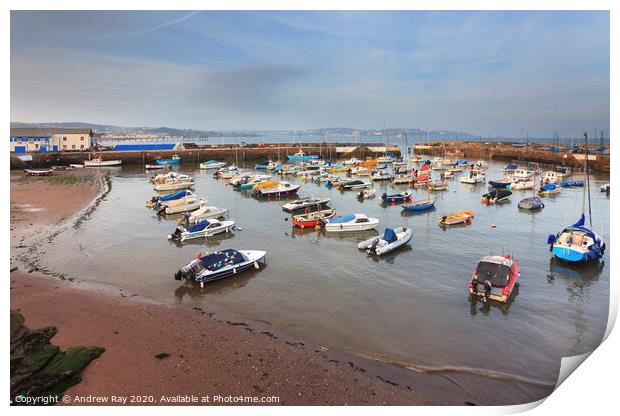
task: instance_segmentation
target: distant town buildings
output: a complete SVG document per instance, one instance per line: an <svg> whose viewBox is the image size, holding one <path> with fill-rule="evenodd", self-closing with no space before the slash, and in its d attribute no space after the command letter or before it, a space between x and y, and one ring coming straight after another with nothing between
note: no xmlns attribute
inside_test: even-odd
<svg viewBox="0 0 620 416"><path fill-rule="evenodd" d="M85 128L11 128L10 133L10 151L18 153L35 152L83 151L93 147L93 133L91 129Z"/></svg>

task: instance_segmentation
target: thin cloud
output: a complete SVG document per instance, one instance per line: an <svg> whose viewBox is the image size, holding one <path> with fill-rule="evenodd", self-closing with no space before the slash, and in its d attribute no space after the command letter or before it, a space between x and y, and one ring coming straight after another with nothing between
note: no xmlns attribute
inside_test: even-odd
<svg viewBox="0 0 620 416"><path fill-rule="evenodd" d="M116 38L120 37L146 34L154 32L164 28L169 27L187 20L202 12L200 11L193 11L178 18L167 21L149 28L143 30L126 32L100 36L92 38L90 40L102 40Z"/></svg>

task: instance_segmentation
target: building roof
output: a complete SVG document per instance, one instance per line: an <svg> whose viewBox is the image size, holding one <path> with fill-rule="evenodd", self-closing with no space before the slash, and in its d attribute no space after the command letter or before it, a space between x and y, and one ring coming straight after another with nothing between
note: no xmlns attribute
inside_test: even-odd
<svg viewBox="0 0 620 416"><path fill-rule="evenodd" d="M54 134L81 134L92 135L92 129L88 128L11 128L10 133L11 137L43 137L50 136Z"/></svg>

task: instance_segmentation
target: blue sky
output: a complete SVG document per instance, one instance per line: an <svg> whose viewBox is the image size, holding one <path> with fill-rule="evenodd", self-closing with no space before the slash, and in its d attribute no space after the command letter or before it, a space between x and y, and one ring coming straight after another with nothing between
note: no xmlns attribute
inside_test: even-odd
<svg viewBox="0 0 620 416"><path fill-rule="evenodd" d="M605 12L442 12L242 12L181 11L173 12L121 12L13 11L11 15L11 120L16 121L81 121L130 126L164 126L203 129L296 129L330 127L380 128L384 119L388 126L459 130L483 135L494 134L516 137L523 130L537 136L550 136L556 130L565 136L585 130L609 129L609 13Z"/></svg>

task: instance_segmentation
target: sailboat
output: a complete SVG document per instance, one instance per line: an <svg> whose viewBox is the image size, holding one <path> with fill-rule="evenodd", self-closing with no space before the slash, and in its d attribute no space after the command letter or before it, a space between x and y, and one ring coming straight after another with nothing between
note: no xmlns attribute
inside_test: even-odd
<svg viewBox="0 0 620 416"><path fill-rule="evenodd" d="M550 249L555 257L573 263L583 263L600 259L604 254L606 245L602 237L592 230L592 218L590 192L590 186L588 166L588 148L587 133L584 133L585 149L584 167L585 177L585 182L581 216L577 222L567 227L556 235L550 234L547 242L550 246ZM585 227L586 218L585 211L585 206L586 194L588 201L588 206L589 228Z"/></svg>
<svg viewBox="0 0 620 416"><path fill-rule="evenodd" d="M536 194L536 186L534 186L533 196L531 197L525 198L520 201L517 208L521 209L536 210L544 208L544 204L540 198ZM533 179L534 185L536 182L536 173L537 169L535 169Z"/></svg>

